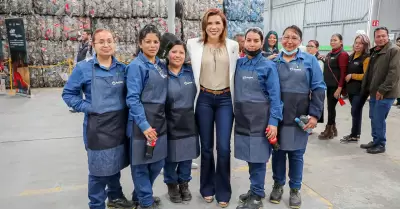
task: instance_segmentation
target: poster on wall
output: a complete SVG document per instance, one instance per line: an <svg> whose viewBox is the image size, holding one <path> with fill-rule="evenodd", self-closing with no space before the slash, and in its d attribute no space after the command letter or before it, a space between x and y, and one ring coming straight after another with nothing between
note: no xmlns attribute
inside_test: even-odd
<svg viewBox="0 0 400 209"><path fill-rule="evenodd" d="M22 18L9 18L5 19L7 34L9 45L10 55L12 63L12 85L15 90L16 94L30 97L31 93L30 86L30 75L28 65L27 47L25 35L25 30L23 20Z"/></svg>

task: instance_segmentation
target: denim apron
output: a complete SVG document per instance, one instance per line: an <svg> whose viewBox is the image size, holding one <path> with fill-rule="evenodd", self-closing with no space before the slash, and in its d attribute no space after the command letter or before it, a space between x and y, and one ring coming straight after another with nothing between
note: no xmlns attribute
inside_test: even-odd
<svg viewBox="0 0 400 209"><path fill-rule="evenodd" d="M194 102L197 91L195 83L191 76L191 70L190 73L186 72L182 72L183 74L177 77L169 76L168 83L168 90L166 110L168 137L168 156L166 160L169 162L178 162L195 159L200 155L199 137L195 119L194 108Z"/></svg>
<svg viewBox="0 0 400 209"><path fill-rule="evenodd" d="M133 123L130 154L131 158L131 164L133 165L150 164L165 159L167 156L167 126L165 114L165 106L167 91L168 80L165 71L155 63L154 67L158 70L150 69L148 71L148 77L147 82L141 94L141 102L144 108L147 120L151 127L155 129L158 135L152 158L146 158L145 155L147 139L146 138L141 130L135 122Z"/></svg>
<svg viewBox="0 0 400 209"><path fill-rule="evenodd" d="M249 65L241 65L235 73L234 111L235 117L234 142L234 156L238 159L253 163L266 163L270 157L271 150L272 148L268 140L265 135L265 131L268 125L270 104L268 99L261 88L257 72L255 68L260 59L255 64Z"/></svg>
<svg viewBox="0 0 400 209"><path fill-rule="evenodd" d="M283 119L278 128L278 141L280 145L280 149L286 151L292 151L306 148L308 140L308 133L301 129L294 120L302 115L308 115L310 100L309 96L310 94L310 82L307 76L308 70L304 67L303 63L292 62L288 63L283 63L278 60L278 68L281 90L281 98L284 104L283 111Z"/></svg>
<svg viewBox="0 0 400 209"><path fill-rule="evenodd" d="M127 158L126 146L128 141L125 133L128 115L126 104L126 97L125 76L124 69L117 69L116 75L113 76L101 77L95 75L95 68L93 64L92 70L91 96L92 100L91 104L92 108L92 112L88 113L86 133L87 139L87 148L89 171L91 175L98 176L110 176L117 173L129 165L129 158ZM121 68L119 64L116 68Z"/></svg>

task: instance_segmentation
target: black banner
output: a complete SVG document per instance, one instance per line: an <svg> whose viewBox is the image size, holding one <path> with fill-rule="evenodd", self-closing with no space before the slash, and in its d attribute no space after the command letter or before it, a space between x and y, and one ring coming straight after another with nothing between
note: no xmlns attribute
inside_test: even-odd
<svg viewBox="0 0 400 209"><path fill-rule="evenodd" d="M25 32L23 20L22 18L7 18L5 20L7 31L7 36L9 44L10 53L17 52L25 52L26 54L26 45Z"/></svg>

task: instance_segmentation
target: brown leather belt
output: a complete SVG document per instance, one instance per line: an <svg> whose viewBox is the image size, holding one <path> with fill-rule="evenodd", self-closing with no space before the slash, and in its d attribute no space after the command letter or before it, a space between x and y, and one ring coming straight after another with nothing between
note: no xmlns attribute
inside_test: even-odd
<svg viewBox="0 0 400 209"><path fill-rule="evenodd" d="M219 95L230 92L230 88L229 87L221 90L214 90L208 89L204 87L201 86L200 88L201 90L202 91L216 95Z"/></svg>

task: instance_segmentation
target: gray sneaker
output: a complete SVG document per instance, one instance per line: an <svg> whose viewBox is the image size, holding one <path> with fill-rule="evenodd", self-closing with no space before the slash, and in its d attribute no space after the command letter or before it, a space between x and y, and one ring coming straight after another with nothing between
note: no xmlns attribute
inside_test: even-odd
<svg viewBox="0 0 400 209"><path fill-rule="evenodd" d="M291 189L290 191L290 195L289 204L290 208L295 209L299 209L301 206L301 195L299 191L299 189Z"/></svg>

